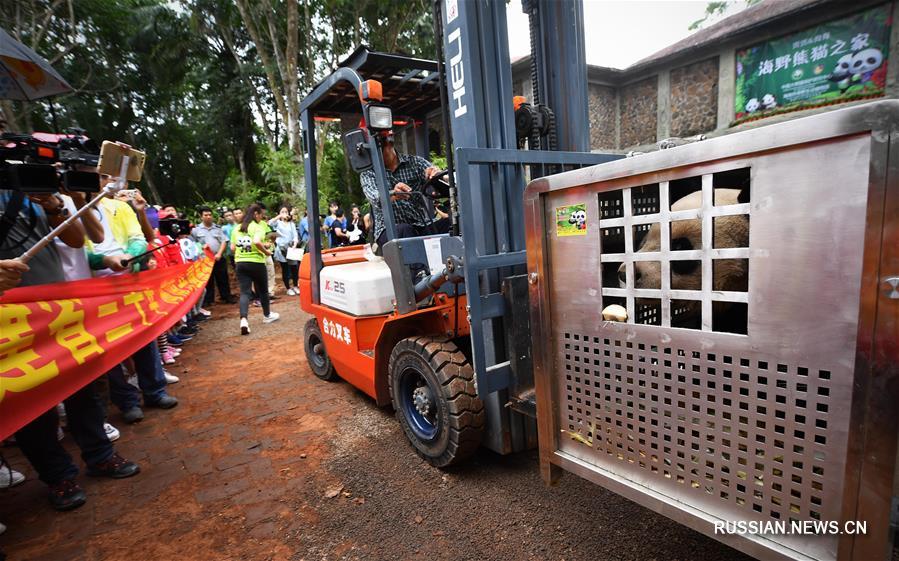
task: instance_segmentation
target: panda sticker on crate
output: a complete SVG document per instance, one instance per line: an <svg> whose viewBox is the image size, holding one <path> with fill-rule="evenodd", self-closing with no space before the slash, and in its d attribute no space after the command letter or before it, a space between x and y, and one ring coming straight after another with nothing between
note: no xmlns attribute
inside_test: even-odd
<svg viewBox="0 0 899 561"><path fill-rule="evenodd" d="M557 207L556 210L556 232L559 237L587 235L587 221L586 204L582 203L581 204Z"/></svg>

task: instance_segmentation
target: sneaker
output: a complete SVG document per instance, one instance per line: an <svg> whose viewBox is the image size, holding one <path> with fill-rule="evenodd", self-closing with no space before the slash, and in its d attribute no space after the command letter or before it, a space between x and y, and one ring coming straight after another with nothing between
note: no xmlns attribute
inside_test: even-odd
<svg viewBox="0 0 899 561"><path fill-rule="evenodd" d="M87 497L82 488L72 479L67 479L49 486L49 500L54 509L60 511L68 511L79 507L86 503Z"/></svg>
<svg viewBox="0 0 899 561"><path fill-rule="evenodd" d="M295 296L299 294L298 289L294 288L291 288L288 292L287 291L288 295Z"/></svg>
<svg viewBox="0 0 899 561"><path fill-rule="evenodd" d="M167 340L170 346L178 347L183 346L184 340L176 334L167 334Z"/></svg>
<svg viewBox="0 0 899 561"><path fill-rule="evenodd" d="M250 329L249 324L247 318L241 318L240 321L240 327L241 335L247 335L250 333Z"/></svg>
<svg viewBox="0 0 899 561"><path fill-rule="evenodd" d="M196 331L191 332L188 328L185 328L179 331L178 330L178 335L182 342L186 342L192 339L196 333Z"/></svg>
<svg viewBox="0 0 899 561"><path fill-rule="evenodd" d="M178 383L180 380L180 378L164 370L164 375L167 383L170 384Z"/></svg>
<svg viewBox="0 0 899 561"><path fill-rule="evenodd" d="M56 407L57 413L59 420L60 426L64 427L67 426L67 416L64 404L59 402Z"/></svg>
<svg viewBox="0 0 899 561"><path fill-rule="evenodd" d="M137 406L135 406L128 409L123 412L123 417L126 423L133 424L140 421L144 419L144 414L141 408Z"/></svg>
<svg viewBox="0 0 899 561"><path fill-rule="evenodd" d="M277 321L280 317L280 315L276 312L271 311L268 316L264 316L263 321L264 325L265 324L271 323Z"/></svg>
<svg viewBox="0 0 899 561"><path fill-rule="evenodd" d="M158 408L163 409L169 409L173 408L178 405L178 401L174 396L164 395L157 400L153 402L145 402L146 406Z"/></svg>
<svg viewBox="0 0 899 561"><path fill-rule="evenodd" d="M199 314L197 315L196 315L192 324L189 321L189 325L196 326L197 323L203 322L209 320L210 318L211 317Z"/></svg>
<svg viewBox="0 0 899 561"><path fill-rule="evenodd" d="M117 441L120 437L120 431L113 426L109 422L102 424L107 437L110 442Z"/></svg>
<svg viewBox="0 0 899 561"><path fill-rule="evenodd" d="M207 310L206 309L201 307L198 311L202 316L208 317L212 316L212 312Z"/></svg>
<svg viewBox="0 0 899 561"><path fill-rule="evenodd" d="M58 441L59 441L63 440L65 435L63 430L62 427L57 427L57 437Z"/></svg>
<svg viewBox="0 0 899 561"><path fill-rule="evenodd" d="M7 464L0 459L0 489L7 489L19 485L25 481L25 476L21 473L13 469Z"/></svg>
<svg viewBox="0 0 899 561"><path fill-rule="evenodd" d="M174 352L168 350L162 354L162 363L166 365L174 364L176 362Z"/></svg>
<svg viewBox="0 0 899 561"><path fill-rule="evenodd" d="M172 347L171 346L170 351L174 358L178 358L182 353L182 350L179 348Z"/></svg>
<svg viewBox="0 0 899 561"><path fill-rule="evenodd" d="M261 302L257 299L252 301L252 305L255 307L261 307Z"/></svg>
<svg viewBox="0 0 899 561"><path fill-rule="evenodd" d="M140 467L135 463L125 459L117 453L113 453L111 457L107 460L87 467L87 474L91 476L100 477L108 477L114 479L121 479L133 476L140 472Z"/></svg>

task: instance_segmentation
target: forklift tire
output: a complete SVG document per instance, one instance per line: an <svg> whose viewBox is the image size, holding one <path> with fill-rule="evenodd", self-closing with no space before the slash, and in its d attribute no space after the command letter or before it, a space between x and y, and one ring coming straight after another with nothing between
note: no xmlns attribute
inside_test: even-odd
<svg viewBox="0 0 899 561"><path fill-rule="evenodd" d="M389 389L396 416L411 444L422 458L436 467L442 468L458 463L472 455L480 445L485 427L485 412L483 404L477 396L472 365L452 340L444 338L412 337L399 341L391 353L388 369Z"/></svg>
<svg viewBox="0 0 899 561"><path fill-rule="evenodd" d="M311 318L306 324L304 330L304 347L307 360L312 371L317 377L325 381L332 382L338 381L339 377L334 368L325 348L323 337L316 318Z"/></svg>

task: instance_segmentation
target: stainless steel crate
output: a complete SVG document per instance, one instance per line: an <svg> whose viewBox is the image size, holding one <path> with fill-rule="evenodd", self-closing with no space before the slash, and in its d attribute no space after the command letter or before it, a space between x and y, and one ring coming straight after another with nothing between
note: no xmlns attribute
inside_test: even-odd
<svg viewBox="0 0 899 561"><path fill-rule="evenodd" d="M867 559L888 557L890 508L895 472L899 391L899 298L889 283L899 272L899 102L886 100L535 180L528 186L525 203L541 460L544 477L553 480L560 466L756 556L802 559ZM713 534L715 521L866 521L868 534L822 536ZM736 245L718 242L724 219L748 221L748 243ZM586 228L574 231L557 222L569 207L586 211ZM604 322L600 311L610 303L619 303L629 311L627 323ZM725 200L721 189L748 184L748 202ZM723 274L726 260L749 275L743 286ZM687 220L696 240L685 248L673 232L682 232ZM672 208L673 202L695 191L696 208ZM678 272L690 269L690 287ZM652 238L640 251L641 237Z"/></svg>

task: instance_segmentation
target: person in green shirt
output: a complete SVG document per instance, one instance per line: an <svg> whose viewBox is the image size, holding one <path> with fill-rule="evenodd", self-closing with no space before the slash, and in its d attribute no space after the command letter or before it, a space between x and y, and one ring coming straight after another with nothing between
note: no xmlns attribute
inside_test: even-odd
<svg viewBox="0 0 899 561"><path fill-rule="evenodd" d="M236 272L240 288L240 329L242 335L248 335L250 331L248 320L249 303L252 297L253 287L260 300L264 315L263 323L270 323L279 320L279 314L270 310L266 258L272 254L266 246L265 235L270 230L265 221L262 208L257 204L252 204L246 209L242 222L234 228L231 234L231 246L235 256Z"/></svg>

